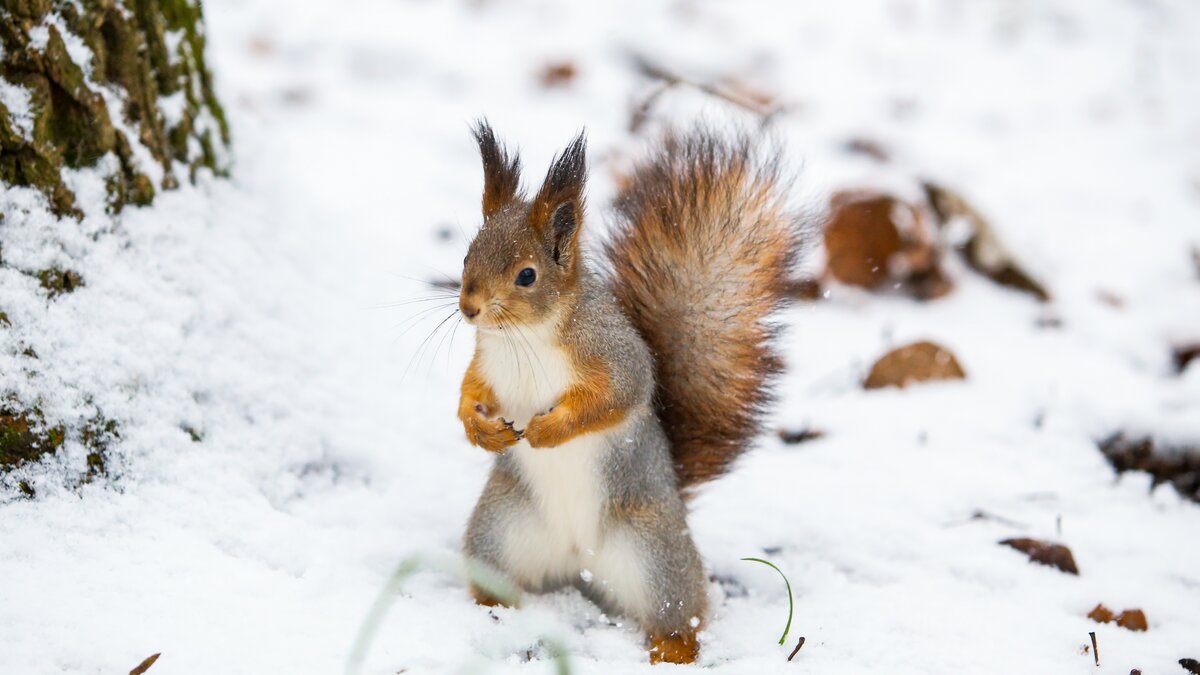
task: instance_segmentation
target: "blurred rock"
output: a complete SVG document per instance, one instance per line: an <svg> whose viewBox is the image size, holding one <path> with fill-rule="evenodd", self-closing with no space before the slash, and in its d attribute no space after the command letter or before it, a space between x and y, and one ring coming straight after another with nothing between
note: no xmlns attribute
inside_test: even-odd
<svg viewBox="0 0 1200 675"><path fill-rule="evenodd" d="M828 258L828 272L841 283L868 288L873 288L884 284L889 278L889 265L893 256L898 255L901 249L901 236L893 218L898 202L891 196L841 192L833 196L833 214L825 229L824 239Z"/></svg>
<svg viewBox="0 0 1200 675"><path fill-rule="evenodd" d="M912 383L931 380L965 379L965 373L952 353L944 347L928 341L921 341L895 349L880 358L873 366L863 385L867 390L891 386L903 388Z"/></svg>
<svg viewBox="0 0 1200 675"><path fill-rule="evenodd" d="M1028 538L1013 538L1000 541L1001 545L1008 546L1024 553L1034 562L1053 567L1070 574L1078 576L1079 572L1071 552L1065 545Z"/></svg>
<svg viewBox="0 0 1200 675"><path fill-rule="evenodd" d="M886 194L863 190L837 192L831 199L831 217L825 228L824 239L827 255L827 273L839 282L864 288L897 290L922 300L936 299L952 290L952 284L940 268L941 254L925 225L921 209Z"/></svg>

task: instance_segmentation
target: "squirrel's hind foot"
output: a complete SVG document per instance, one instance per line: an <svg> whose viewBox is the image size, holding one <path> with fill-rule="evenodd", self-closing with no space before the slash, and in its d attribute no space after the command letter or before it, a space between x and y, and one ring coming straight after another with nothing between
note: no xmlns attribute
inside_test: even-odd
<svg viewBox="0 0 1200 675"><path fill-rule="evenodd" d="M648 638L649 644L649 659L651 664L663 663L688 664L695 662L699 652L699 644L695 631L690 631L685 633L675 632L667 634L650 634Z"/></svg>
<svg viewBox="0 0 1200 675"><path fill-rule="evenodd" d="M491 595L481 588L471 583L469 591L476 603L483 606L492 607L498 606L507 607L516 607L517 603L511 603Z"/></svg>

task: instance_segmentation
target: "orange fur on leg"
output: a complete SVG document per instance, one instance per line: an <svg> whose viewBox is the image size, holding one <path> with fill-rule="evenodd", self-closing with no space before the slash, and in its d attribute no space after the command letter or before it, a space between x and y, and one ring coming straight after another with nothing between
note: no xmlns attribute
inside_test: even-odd
<svg viewBox="0 0 1200 675"><path fill-rule="evenodd" d="M458 415L469 441L476 446L492 452L500 452L518 442L522 436L513 429L511 423L506 422L499 417L500 412L495 393L479 373L477 358L472 360L463 379Z"/></svg>
<svg viewBox="0 0 1200 675"><path fill-rule="evenodd" d="M590 363L577 366L580 373L580 380L565 392L557 405L549 411L532 418L524 431L524 436L534 448L555 447L583 434L601 430L616 425L625 419L626 410L615 403L611 376L601 363Z"/></svg>

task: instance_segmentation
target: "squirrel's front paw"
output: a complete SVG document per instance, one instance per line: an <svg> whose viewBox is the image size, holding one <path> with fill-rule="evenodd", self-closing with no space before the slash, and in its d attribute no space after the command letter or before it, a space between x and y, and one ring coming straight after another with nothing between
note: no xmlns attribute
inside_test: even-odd
<svg viewBox="0 0 1200 675"><path fill-rule="evenodd" d="M531 447L536 448L554 447L564 442L570 438L572 429L569 419L565 413L565 409L560 406L553 409L546 413L535 416L531 419L523 433L523 437L528 440Z"/></svg>
<svg viewBox="0 0 1200 675"><path fill-rule="evenodd" d="M507 422L501 418L487 418L480 415L473 415L464 419L464 426L469 440L472 444L491 452L501 452L518 442L522 437L521 433L514 429L511 422Z"/></svg>

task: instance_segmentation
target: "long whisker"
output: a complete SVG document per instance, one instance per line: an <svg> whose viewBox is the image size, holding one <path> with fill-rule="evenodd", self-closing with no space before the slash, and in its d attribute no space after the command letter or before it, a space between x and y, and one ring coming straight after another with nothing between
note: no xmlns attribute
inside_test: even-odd
<svg viewBox="0 0 1200 675"><path fill-rule="evenodd" d="M427 378L432 374L432 370L437 358L437 356L448 336L453 332L453 328L457 326L458 320L452 324L450 330L443 331L442 336L438 342L437 346L434 350L432 356L429 361L429 368L427 369L426 378ZM456 314L456 317L461 321L461 314ZM447 358L447 368L449 365L449 352Z"/></svg>
<svg viewBox="0 0 1200 675"><path fill-rule="evenodd" d="M374 304L365 306L366 309L387 309L409 305L437 301L444 301L459 298L458 293L447 292L434 295L412 298L406 300L394 302Z"/></svg>
<svg viewBox="0 0 1200 675"><path fill-rule="evenodd" d="M450 307L456 307L457 303L452 303L448 302L440 305L424 308L398 323L392 327L398 329L406 326L397 337L398 339L406 334L413 328L420 324L423 319L429 314L440 310L444 310Z"/></svg>
<svg viewBox="0 0 1200 675"><path fill-rule="evenodd" d="M513 345L510 338L511 327L501 312L497 312L497 322L500 326L504 344L509 351L517 368L517 380L522 381L520 358ZM498 303L493 303L492 307L496 309L503 309Z"/></svg>
<svg viewBox="0 0 1200 675"><path fill-rule="evenodd" d="M514 359L518 365L519 372L522 361L529 372L528 379L534 386L534 395L540 395L538 383L528 351L518 340L520 327L516 315L499 303L496 308L506 327L505 338L509 345ZM527 380L523 377L522 384Z"/></svg>
<svg viewBox="0 0 1200 675"><path fill-rule="evenodd" d="M449 369L450 365L450 359L453 353L454 340L456 336L457 328L463 324L463 317L460 315L454 324L450 331L450 339L446 359L447 368Z"/></svg>
<svg viewBox="0 0 1200 675"><path fill-rule="evenodd" d="M433 268L426 266L432 274L432 278L418 278L390 272L391 276L408 281L416 283L427 289L456 291L461 285L460 279L454 276Z"/></svg>
<svg viewBox="0 0 1200 675"><path fill-rule="evenodd" d="M439 322L429 334L424 338L411 358L401 376L401 382L405 381L410 370L414 363L418 361L432 339L441 328L452 318L459 312L456 309Z"/></svg>

